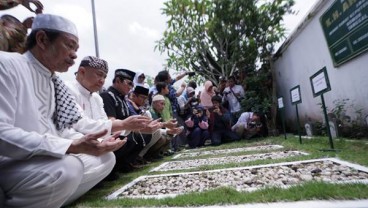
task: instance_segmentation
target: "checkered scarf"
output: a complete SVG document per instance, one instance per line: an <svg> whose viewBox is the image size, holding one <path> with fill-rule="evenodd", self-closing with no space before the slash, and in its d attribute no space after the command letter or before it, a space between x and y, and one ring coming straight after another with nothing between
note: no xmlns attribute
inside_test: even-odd
<svg viewBox="0 0 368 208"><path fill-rule="evenodd" d="M70 93L68 92L67 88L63 82L58 76L53 76L52 80L54 83L55 89L56 109L53 118L53 120L57 130L61 131L66 128L69 128L81 118L81 116L80 112L79 112L74 99Z"/></svg>

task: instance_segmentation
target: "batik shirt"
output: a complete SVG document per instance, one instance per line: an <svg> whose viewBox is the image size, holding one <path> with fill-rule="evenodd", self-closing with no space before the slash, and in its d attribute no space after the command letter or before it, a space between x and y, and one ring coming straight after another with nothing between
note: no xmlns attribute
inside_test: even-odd
<svg viewBox="0 0 368 208"><path fill-rule="evenodd" d="M172 109L173 114L177 115L179 108L179 106L176 95L176 90L173 86L173 85L175 82L175 81L174 79L172 83L168 85L169 89L169 92L168 97L170 101Z"/></svg>

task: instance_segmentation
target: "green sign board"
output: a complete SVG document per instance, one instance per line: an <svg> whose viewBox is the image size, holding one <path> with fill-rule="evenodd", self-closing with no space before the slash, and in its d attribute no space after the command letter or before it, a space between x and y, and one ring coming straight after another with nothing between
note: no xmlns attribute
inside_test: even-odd
<svg viewBox="0 0 368 208"><path fill-rule="evenodd" d="M335 66L339 66L341 64L362 53L368 49L368 0L335 0L331 7L325 11L320 20L332 59Z"/></svg>

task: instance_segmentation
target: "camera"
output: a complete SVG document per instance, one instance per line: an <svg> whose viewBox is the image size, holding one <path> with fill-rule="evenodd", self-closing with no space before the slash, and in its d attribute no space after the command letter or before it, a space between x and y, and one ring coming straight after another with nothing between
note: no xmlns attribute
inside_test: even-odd
<svg viewBox="0 0 368 208"><path fill-rule="evenodd" d="M204 112L200 109L197 109L196 115L197 114L203 113Z"/></svg>
<svg viewBox="0 0 368 208"><path fill-rule="evenodd" d="M199 104L199 100L196 98L192 98L191 103L190 101L190 105L192 108L196 108Z"/></svg>
<svg viewBox="0 0 368 208"><path fill-rule="evenodd" d="M195 72L187 72L187 74L190 78L191 77L195 75Z"/></svg>
<svg viewBox="0 0 368 208"><path fill-rule="evenodd" d="M228 91L224 91L223 94L226 95L230 94L232 92Z"/></svg>
<svg viewBox="0 0 368 208"><path fill-rule="evenodd" d="M253 121L252 121L248 123L248 128L257 128L255 127L259 128L262 127L262 123L257 122Z"/></svg>

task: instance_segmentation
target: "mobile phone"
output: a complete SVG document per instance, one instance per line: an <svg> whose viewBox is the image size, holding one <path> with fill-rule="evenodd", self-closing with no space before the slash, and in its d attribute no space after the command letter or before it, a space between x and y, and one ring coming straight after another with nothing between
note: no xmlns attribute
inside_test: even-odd
<svg viewBox="0 0 368 208"><path fill-rule="evenodd" d="M146 109L141 109L140 115L145 115L146 113Z"/></svg>

